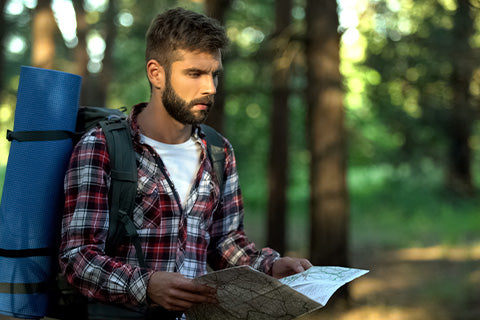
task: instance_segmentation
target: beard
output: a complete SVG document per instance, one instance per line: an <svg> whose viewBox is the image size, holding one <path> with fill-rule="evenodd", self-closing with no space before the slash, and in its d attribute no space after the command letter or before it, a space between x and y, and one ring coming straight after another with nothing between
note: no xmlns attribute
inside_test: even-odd
<svg viewBox="0 0 480 320"><path fill-rule="evenodd" d="M166 110L172 118L185 125L195 125L203 123L206 119L214 101L214 96L212 95L192 100L188 102L179 97L171 85L170 81L168 78L165 85L165 89L162 95L162 102ZM206 110L200 110L192 111L192 108L198 104L203 104L207 106Z"/></svg>

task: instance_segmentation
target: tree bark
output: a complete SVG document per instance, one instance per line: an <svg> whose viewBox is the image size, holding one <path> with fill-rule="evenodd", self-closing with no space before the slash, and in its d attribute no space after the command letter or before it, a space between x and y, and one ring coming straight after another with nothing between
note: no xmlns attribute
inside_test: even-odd
<svg viewBox="0 0 480 320"><path fill-rule="evenodd" d="M54 65L55 51L55 34L58 30L51 6L51 0L38 0L37 6L35 10L33 21L32 36L32 65L39 68L52 69Z"/></svg>
<svg viewBox="0 0 480 320"><path fill-rule="evenodd" d="M76 74L77 74L83 77L88 74L88 64L89 58L87 50L87 43L86 38L88 31L88 24L86 21L86 13L83 5L83 1L73 1L74 8L76 17L77 29L77 33L78 43L76 47L75 46Z"/></svg>
<svg viewBox="0 0 480 320"><path fill-rule="evenodd" d="M306 53L308 86L307 90L308 106L308 117L307 124L309 139L308 143L311 156L310 173L310 213L311 217L310 252L311 260L314 265L335 265L344 266L348 265L348 242L349 204L346 180L346 158L342 80L339 68L339 43L337 5L335 0L308 0L306 12L307 26Z"/></svg>
<svg viewBox="0 0 480 320"><path fill-rule="evenodd" d="M77 17L77 34L79 42L75 51L77 66L79 74L83 76L80 103L82 105L98 106L103 107L107 106L108 89L114 73L114 65L113 50L115 45L115 41L117 33L117 28L115 21L118 11L117 0L109 0L109 5L105 14L102 34L105 41L105 45L104 57L102 61L102 70L98 73L90 73L87 68L89 60L87 49L86 37L89 27L85 20L85 12L81 1L75 4L75 9Z"/></svg>
<svg viewBox="0 0 480 320"><path fill-rule="evenodd" d="M100 76L100 84L101 88L100 92L99 99L100 106L106 106L108 93L108 88L112 79L114 71L114 62L113 53L115 45L115 41L117 34L117 27L115 23L115 20L118 13L118 0L109 0L109 6L106 12L105 39L106 44L103 62L103 67Z"/></svg>
<svg viewBox="0 0 480 320"><path fill-rule="evenodd" d="M215 96L215 102L214 107L210 113L207 119L206 123L214 128L218 131L222 133L224 132L224 118L225 100L224 77L224 73L222 73L218 80L217 92ZM223 25L225 25L225 16L227 11L231 4L231 0L205 0L205 8L207 15L219 21ZM226 58L223 56L224 63L226 62Z"/></svg>
<svg viewBox="0 0 480 320"><path fill-rule="evenodd" d="M286 225L287 199L286 199L288 180L288 139L289 125L288 121L289 113L288 99L290 94L289 89L290 65L284 65L282 57L285 54L284 49L274 44L279 42L288 43L290 37L289 28L291 21L292 0L276 0L276 29L272 40L275 51L273 52L274 58L272 78L273 87L270 147L268 165L268 222L267 245L276 249L279 253L284 254L286 250L286 241L285 237Z"/></svg>
<svg viewBox="0 0 480 320"><path fill-rule="evenodd" d="M472 163L472 152L469 142L472 132L473 124L476 116L471 104L471 96L469 88L472 77L472 71L475 67L473 60L473 50L469 44L469 38L474 34L474 27L468 0L458 0L458 7L454 16L454 27L453 29L451 59L454 67L451 79L451 86L453 90L453 99L450 125L448 129L450 141L449 165L447 171L447 187L456 194L469 196L475 194L475 188L472 179L471 167Z"/></svg>
<svg viewBox="0 0 480 320"><path fill-rule="evenodd" d="M74 50L75 60L76 64L75 73L82 76L82 86L80 98L80 105L88 105L88 96L89 96L87 88L88 88L88 66L89 58L87 50L87 42L86 38L88 31L89 27L86 18L86 13L83 5L83 1L72 1L75 11L77 26L77 33L78 43Z"/></svg>

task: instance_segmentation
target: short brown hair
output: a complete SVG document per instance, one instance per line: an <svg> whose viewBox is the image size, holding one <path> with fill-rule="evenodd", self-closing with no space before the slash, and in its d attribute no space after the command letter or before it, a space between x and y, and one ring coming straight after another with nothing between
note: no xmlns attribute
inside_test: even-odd
<svg viewBox="0 0 480 320"><path fill-rule="evenodd" d="M175 8L158 15L152 22L146 34L146 62L154 58L159 64L168 69L171 63L175 61L174 52L179 49L191 51L200 51L213 53L219 50L224 51L228 44L228 39L224 29L219 22L214 19L198 13L180 8Z"/></svg>

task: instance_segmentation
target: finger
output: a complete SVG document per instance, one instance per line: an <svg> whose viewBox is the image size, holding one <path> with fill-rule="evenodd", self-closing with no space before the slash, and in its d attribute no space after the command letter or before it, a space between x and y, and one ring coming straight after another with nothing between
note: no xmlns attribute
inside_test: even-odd
<svg viewBox="0 0 480 320"><path fill-rule="evenodd" d="M313 266L309 260L305 259L301 259L300 262L303 268L306 270L312 267Z"/></svg>
<svg viewBox="0 0 480 320"><path fill-rule="evenodd" d="M164 304L165 309L169 310L170 311L184 311L192 307L195 304L186 301L180 300L174 300L170 301L166 301L165 306Z"/></svg>
<svg viewBox="0 0 480 320"><path fill-rule="evenodd" d="M198 283L192 280L188 279L185 278L184 281L179 282L177 288L184 291L187 291L194 294L205 295L213 297L217 296L216 295L216 289L203 284Z"/></svg>
<svg viewBox="0 0 480 320"><path fill-rule="evenodd" d="M206 295L193 293L188 291L174 290L171 291L173 297L174 296L179 300L181 300L192 303L213 303L217 301L216 296Z"/></svg>

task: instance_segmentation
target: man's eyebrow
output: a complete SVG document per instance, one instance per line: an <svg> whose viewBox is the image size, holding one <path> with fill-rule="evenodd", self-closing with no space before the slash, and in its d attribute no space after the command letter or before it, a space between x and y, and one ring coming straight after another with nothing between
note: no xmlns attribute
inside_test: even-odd
<svg viewBox="0 0 480 320"><path fill-rule="evenodd" d="M184 72L185 74L190 73L195 73L206 74L211 72L211 71L207 69L203 69L195 67L191 67L193 68L188 68L184 70ZM224 68L220 67L218 68L211 73L216 74L218 74L222 72Z"/></svg>

